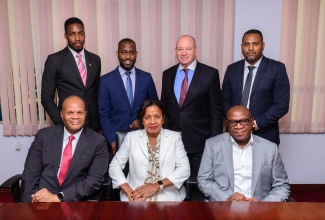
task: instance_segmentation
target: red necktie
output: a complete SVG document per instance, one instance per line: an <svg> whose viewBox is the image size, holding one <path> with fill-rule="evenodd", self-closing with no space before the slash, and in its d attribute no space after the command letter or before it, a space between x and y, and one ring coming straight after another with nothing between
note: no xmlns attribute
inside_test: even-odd
<svg viewBox="0 0 325 220"><path fill-rule="evenodd" d="M70 137L69 135L69 139L68 143L65 148L62 156L60 170L58 179L59 181L59 183L61 186L65 178L72 158L72 142L75 138L72 134Z"/></svg>
<svg viewBox="0 0 325 220"><path fill-rule="evenodd" d="M78 60L78 69L80 73L80 75L82 79L84 85L86 86L86 81L87 75L86 71L85 66L81 58L83 56L80 54L75 55L77 56Z"/></svg>
<svg viewBox="0 0 325 220"><path fill-rule="evenodd" d="M181 88L180 97L179 104L181 108L185 99L188 87L188 69L186 68L187 69L183 69L185 73L185 76L183 80Z"/></svg>

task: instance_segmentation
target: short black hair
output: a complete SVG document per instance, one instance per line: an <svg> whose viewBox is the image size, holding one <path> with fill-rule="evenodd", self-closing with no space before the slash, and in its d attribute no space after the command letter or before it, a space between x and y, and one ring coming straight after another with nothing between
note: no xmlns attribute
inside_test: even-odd
<svg viewBox="0 0 325 220"><path fill-rule="evenodd" d="M83 29L84 28L84 24L83 23L80 19L75 17L70 17L72 18L68 18L65 22L64 25L64 29L66 33L67 27L71 24L77 23L81 25L82 25Z"/></svg>
<svg viewBox="0 0 325 220"><path fill-rule="evenodd" d="M119 49L122 43L133 43L135 45L135 49L136 49L136 45L135 41L131 40L133 39L127 38L123 38L125 39L120 40L118 44L118 49Z"/></svg>
<svg viewBox="0 0 325 220"><path fill-rule="evenodd" d="M161 111L164 118L164 127L168 126L167 125L166 110L166 109L164 105L161 101L154 99L149 99L145 101L144 101L141 106L139 110L137 120L138 120L138 124L141 129L143 129L143 127L142 120L145 115L146 109L151 106L157 106Z"/></svg>
<svg viewBox="0 0 325 220"><path fill-rule="evenodd" d="M256 34L260 35L262 42L263 44L263 37L262 32L256 29L251 29L247 31L246 31L243 36L242 38L242 42L243 40L245 36L245 35L250 34Z"/></svg>

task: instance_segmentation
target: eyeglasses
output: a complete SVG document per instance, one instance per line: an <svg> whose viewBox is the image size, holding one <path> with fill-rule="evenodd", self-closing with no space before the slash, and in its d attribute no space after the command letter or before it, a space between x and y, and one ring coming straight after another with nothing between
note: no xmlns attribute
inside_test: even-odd
<svg viewBox="0 0 325 220"><path fill-rule="evenodd" d="M252 119L250 118L246 118L248 119L234 120L227 120L227 122L230 127L235 127L239 122L242 126L246 126L248 125L250 120Z"/></svg>

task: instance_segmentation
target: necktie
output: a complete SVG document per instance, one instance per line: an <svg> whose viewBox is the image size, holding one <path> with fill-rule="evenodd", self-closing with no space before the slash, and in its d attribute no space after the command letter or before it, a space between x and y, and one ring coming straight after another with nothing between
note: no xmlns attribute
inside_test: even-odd
<svg viewBox="0 0 325 220"><path fill-rule="evenodd" d="M83 56L80 54L75 55L77 56L78 60L78 69L80 73L81 78L83 82L84 86L86 86L87 73L86 72L85 66L81 58Z"/></svg>
<svg viewBox="0 0 325 220"><path fill-rule="evenodd" d="M58 179L59 181L59 183L61 186L65 178L72 158L72 142L75 138L72 134L70 137L69 135L69 139L68 143L65 148L62 157L61 162L59 175Z"/></svg>
<svg viewBox="0 0 325 220"><path fill-rule="evenodd" d="M130 75L132 72L130 71L125 72L126 76L127 74L126 89L127 95L131 106L132 106L133 100L133 96L132 81Z"/></svg>
<svg viewBox="0 0 325 220"><path fill-rule="evenodd" d="M185 73L185 76L183 80L181 88L180 97L179 104L181 108L182 106L184 101L187 93L188 85L188 69L186 68L187 69L183 69Z"/></svg>
<svg viewBox="0 0 325 220"><path fill-rule="evenodd" d="M247 105L249 97L250 91L253 75L253 69L256 67L252 66L248 66L249 72L247 76L244 88L242 95L241 104L239 104L245 107L247 107Z"/></svg>

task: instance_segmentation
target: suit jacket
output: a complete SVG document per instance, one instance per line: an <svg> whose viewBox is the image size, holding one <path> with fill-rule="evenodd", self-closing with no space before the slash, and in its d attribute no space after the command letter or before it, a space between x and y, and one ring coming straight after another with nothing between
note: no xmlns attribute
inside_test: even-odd
<svg viewBox="0 0 325 220"><path fill-rule="evenodd" d="M120 149L118 150L109 167L109 174L112 179L113 187L114 189L125 183L128 183L133 190L144 184L148 169L149 162L148 155L146 130L142 129L128 133L125 138ZM159 167L161 179L167 178L175 185L162 189L164 190L159 191L158 197L158 201L182 201L185 197L186 193L183 184L190 175L190 167L188 158L182 142L181 136L178 132L174 132L166 129L161 129L161 141L159 157ZM129 161L129 173L126 179L122 170L123 170L127 161ZM121 201L128 201L127 195L121 190Z"/></svg>
<svg viewBox="0 0 325 220"><path fill-rule="evenodd" d="M135 68L136 75L134 97L132 107L129 102L129 101L123 81L120 73L117 66L116 69L102 76L100 80L99 99L99 110L100 120L103 132L107 139L110 144L115 142L115 131L129 131L131 127L129 127L136 118L137 118L138 112L143 102L149 99L158 99L156 88L150 73L145 72L139 69Z"/></svg>
<svg viewBox="0 0 325 220"><path fill-rule="evenodd" d="M56 53L49 55L45 63L45 66L42 78L42 87L41 96L42 104L48 114L54 123L54 124L58 124L62 123L60 113L64 99L72 95L76 95L80 97L85 101L87 110L88 111L86 125L96 131L100 130L100 125L98 111L98 94L101 66L101 62L99 56L84 50L87 70L87 76L86 87L83 83L74 57L68 47ZM56 90L57 91L59 99L58 105L54 103L55 95Z"/></svg>
<svg viewBox="0 0 325 220"><path fill-rule="evenodd" d="M258 68L253 85L250 98L250 102L249 109L256 122L259 129L253 133L279 145L280 141L279 135L278 120L288 112L290 96L290 85L285 66L283 63L263 57ZM244 70L245 60L241 60L233 64L229 65L226 71L222 87L222 95L224 111L225 116L229 108L236 105L240 105L242 96L244 75Z"/></svg>
<svg viewBox="0 0 325 220"><path fill-rule="evenodd" d="M106 138L86 127L84 127L77 144L65 179L60 187L57 176L60 164L62 151L64 128L61 124L39 130L29 150L26 161L22 177L25 188L23 196L23 202L31 202L31 195L43 188L45 188L54 194L63 192L66 201L75 201L86 200L99 190L103 181L108 168L108 152Z"/></svg>
<svg viewBox="0 0 325 220"><path fill-rule="evenodd" d="M214 137L207 140L200 167L198 177L198 186L208 200L213 201L224 201L234 193L234 178L233 155L231 137L228 132ZM283 201L289 198L290 188L287 175L278 149L277 145L257 136L253 135L252 154L253 165L252 166L252 191L253 196L262 201Z"/></svg>
<svg viewBox="0 0 325 220"><path fill-rule="evenodd" d="M181 109L174 93L174 85L178 64L168 69L163 72L161 100L164 103L167 110L167 128L176 131L181 131L183 140L187 153L202 153L204 148L204 143L207 138L214 136L223 132L222 102L221 97L220 84L218 70L198 62L184 102Z"/></svg>

